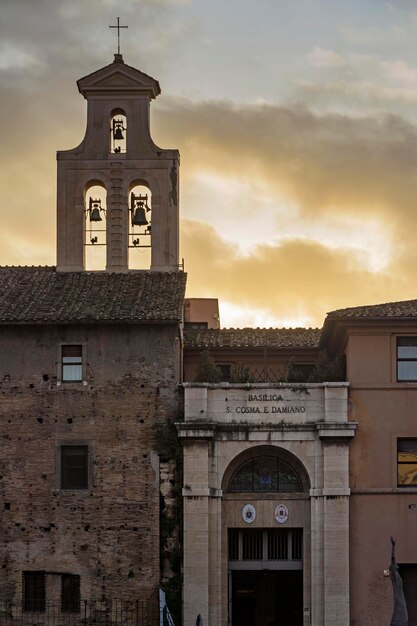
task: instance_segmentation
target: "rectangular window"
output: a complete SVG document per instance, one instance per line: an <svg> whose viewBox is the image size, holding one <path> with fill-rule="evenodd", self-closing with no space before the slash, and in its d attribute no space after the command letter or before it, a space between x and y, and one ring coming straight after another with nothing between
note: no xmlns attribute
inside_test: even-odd
<svg viewBox="0 0 417 626"><path fill-rule="evenodd" d="M80 575L64 574L61 577L61 611L68 613L80 613Z"/></svg>
<svg viewBox="0 0 417 626"><path fill-rule="evenodd" d="M417 439L397 439L397 456L398 478L398 487L417 486Z"/></svg>
<svg viewBox="0 0 417 626"><path fill-rule="evenodd" d="M27 571L23 573L23 610L26 612L45 612L45 573L42 571Z"/></svg>
<svg viewBox="0 0 417 626"><path fill-rule="evenodd" d="M228 533L229 547L229 561L257 561L261 560L266 561L302 561L303 556L302 551L302 529L294 528L285 529L281 528L267 529L235 529L231 528Z"/></svg>
<svg viewBox="0 0 417 626"><path fill-rule="evenodd" d="M62 358L62 382L81 382L82 380L83 369L82 356L82 345L63 345L61 350Z"/></svg>
<svg viewBox="0 0 417 626"><path fill-rule="evenodd" d="M184 324L184 328L189 329L207 329L208 327L208 322L195 322L185 321Z"/></svg>
<svg viewBox="0 0 417 626"><path fill-rule="evenodd" d="M218 366L221 372L222 377L221 378L222 382L225 382L230 381L231 373L231 365L229 364L219 364Z"/></svg>
<svg viewBox="0 0 417 626"><path fill-rule="evenodd" d="M417 337L397 337L397 381L402 382L413 381L417 382Z"/></svg>
<svg viewBox="0 0 417 626"><path fill-rule="evenodd" d="M61 455L61 488L77 490L82 489L88 489L88 445L64 445L60 447Z"/></svg>

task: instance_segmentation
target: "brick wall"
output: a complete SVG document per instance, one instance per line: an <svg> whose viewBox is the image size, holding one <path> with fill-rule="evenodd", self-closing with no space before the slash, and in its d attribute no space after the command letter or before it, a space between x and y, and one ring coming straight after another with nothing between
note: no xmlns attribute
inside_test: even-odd
<svg viewBox="0 0 417 626"><path fill-rule="evenodd" d="M22 571L43 570L47 573L47 598L53 593L60 573L80 574L82 597L144 598L157 588L159 580L159 460L154 448L154 423L177 417L179 363L180 359L177 327L168 325L99 325L81 326L0 327L0 441L1 507L0 546L1 555L0 594L1 599L20 601L22 590ZM79 491L60 490L59 459L60 444L88 444L90 453L91 489ZM78 342L87 344L86 379L84 383L57 383L58 343Z"/></svg>

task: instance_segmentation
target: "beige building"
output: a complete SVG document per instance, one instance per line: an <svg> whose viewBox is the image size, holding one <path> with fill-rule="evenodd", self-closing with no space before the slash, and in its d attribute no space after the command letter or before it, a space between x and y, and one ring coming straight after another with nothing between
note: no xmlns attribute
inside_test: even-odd
<svg viewBox="0 0 417 626"><path fill-rule="evenodd" d="M336 311L328 315L322 330L295 329L187 330L185 337L185 371L192 377L199 354L208 348L225 376L239 363L239 371L249 370L248 383L186 383L184 422L177 425L184 447L184 625L191 626L199 613L206 625L281 626L374 626L389 623L392 611L392 592L387 570L390 559L390 534L398 539L397 553L409 611L409 626L417 625L417 419L417 300ZM274 353L275 370L279 363L281 382L260 384L254 356L262 345L269 354ZM292 382L298 364L307 381L321 378L323 382ZM313 361L316 369L302 368ZM339 366L346 359L345 373Z"/></svg>

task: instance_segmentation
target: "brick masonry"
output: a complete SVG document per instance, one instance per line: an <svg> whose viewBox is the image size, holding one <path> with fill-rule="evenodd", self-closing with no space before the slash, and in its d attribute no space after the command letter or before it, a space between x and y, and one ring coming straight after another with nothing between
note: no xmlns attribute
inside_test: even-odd
<svg viewBox="0 0 417 626"><path fill-rule="evenodd" d="M104 597L135 599L148 597L158 586L160 576L159 561L159 460L155 450L154 423L177 416L180 345L177 325L93 325L1 327L0 335L1 504L0 548L1 552L0 598L19 602L22 591L22 570L44 570L47 574L47 596L56 586L56 574L68 573L81 575L81 597L100 599ZM91 489L79 491L60 490L59 477L59 446L68 443L88 443L90 453ZM58 344L78 342L86 345L87 363L85 383L58 383Z"/></svg>

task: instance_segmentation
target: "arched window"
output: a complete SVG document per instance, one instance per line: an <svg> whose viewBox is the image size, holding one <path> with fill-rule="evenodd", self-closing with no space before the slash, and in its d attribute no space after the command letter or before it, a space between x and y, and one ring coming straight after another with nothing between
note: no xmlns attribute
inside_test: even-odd
<svg viewBox="0 0 417 626"><path fill-rule="evenodd" d="M87 270L103 270L106 266L106 226L107 222L106 217L106 202L107 196L106 189L100 184L94 182L87 186L84 199L85 205L85 266Z"/></svg>
<svg viewBox="0 0 417 626"><path fill-rule="evenodd" d="M145 181L136 181L130 191L129 196L129 232L128 236L129 258L129 269L149 269L151 265L151 232L152 210L152 195L150 190Z"/></svg>
<svg viewBox="0 0 417 626"><path fill-rule="evenodd" d="M229 484L229 492L290 492L303 491L303 486L299 476L293 467L285 461L277 457L260 456L251 459L242 464L234 473Z"/></svg>
<svg viewBox="0 0 417 626"><path fill-rule="evenodd" d="M110 142L109 149L111 153L126 153L127 120L125 112L121 109L115 109L111 112L110 119Z"/></svg>

